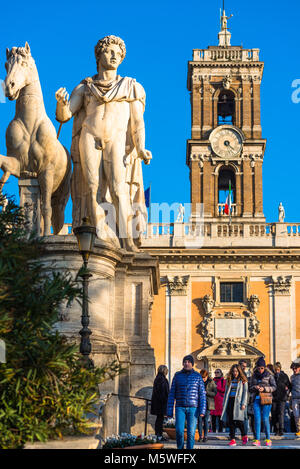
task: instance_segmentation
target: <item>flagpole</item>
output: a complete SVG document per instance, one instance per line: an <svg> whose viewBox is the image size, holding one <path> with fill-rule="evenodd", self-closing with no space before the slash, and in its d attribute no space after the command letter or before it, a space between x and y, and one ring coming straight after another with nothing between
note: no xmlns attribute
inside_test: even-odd
<svg viewBox="0 0 300 469"><path fill-rule="evenodd" d="M151 223L151 183L150 181L149 190L149 223Z"/></svg>

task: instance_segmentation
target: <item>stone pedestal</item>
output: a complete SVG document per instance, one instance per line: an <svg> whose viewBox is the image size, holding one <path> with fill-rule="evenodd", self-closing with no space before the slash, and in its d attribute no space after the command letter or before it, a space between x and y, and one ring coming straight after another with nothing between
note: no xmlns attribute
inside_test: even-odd
<svg viewBox="0 0 300 469"><path fill-rule="evenodd" d="M133 397L151 398L155 369L154 350L149 346L150 328L150 318L153 296L158 293L159 283L158 261L145 253L129 253L121 249L116 249L100 240L96 240L94 250L90 257L88 267L92 275L89 286L89 307L92 350L91 357L98 366L109 364L116 359L127 370L115 379L102 384L100 388L103 393L113 393L119 395L109 398L104 415L104 431L106 436L123 432L131 432L136 434L144 432L145 412L145 401ZM82 262L75 237L69 236L51 236L46 239L43 261L47 270L69 271L75 279ZM75 301L72 306L61 311L61 319L57 326L61 333L76 341L80 341L79 331L81 327L81 306Z"/></svg>
<svg viewBox="0 0 300 469"><path fill-rule="evenodd" d="M35 232L39 237L41 233L41 204L40 189L39 184L37 178L31 177L20 177L18 181L19 187L20 203L20 207L24 207L25 211L25 214L29 224L28 228L30 232Z"/></svg>

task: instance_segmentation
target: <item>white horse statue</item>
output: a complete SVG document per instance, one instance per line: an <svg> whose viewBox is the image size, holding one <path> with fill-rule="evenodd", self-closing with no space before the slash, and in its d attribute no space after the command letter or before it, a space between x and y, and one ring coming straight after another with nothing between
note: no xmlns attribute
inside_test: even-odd
<svg viewBox="0 0 300 469"><path fill-rule="evenodd" d="M31 54L29 46L27 42L25 47L15 47L6 50L7 61L5 65L7 73L5 81L5 95L10 100L16 100L16 111L14 119L10 123L6 132L7 157L0 155L0 167L5 171L0 181L0 190L10 175L21 176L37 177L41 193L41 207L44 229L43 236L51 235L51 223L55 234L59 233L64 223L64 211L70 194L71 162L70 156L66 148L58 141L54 126L46 114L40 82L36 66Z"/></svg>

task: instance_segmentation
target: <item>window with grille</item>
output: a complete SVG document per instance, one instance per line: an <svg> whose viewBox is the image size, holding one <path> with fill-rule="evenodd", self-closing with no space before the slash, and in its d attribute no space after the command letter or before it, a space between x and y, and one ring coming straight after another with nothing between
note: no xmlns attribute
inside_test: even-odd
<svg viewBox="0 0 300 469"><path fill-rule="evenodd" d="M223 303L242 303L244 300L244 286L243 282L221 282L220 285L220 301Z"/></svg>

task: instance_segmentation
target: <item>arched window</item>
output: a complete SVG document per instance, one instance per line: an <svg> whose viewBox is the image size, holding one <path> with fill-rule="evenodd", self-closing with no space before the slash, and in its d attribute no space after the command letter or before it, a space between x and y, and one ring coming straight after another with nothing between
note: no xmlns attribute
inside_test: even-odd
<svg viewBox="0 0 300 469"><path fill-rule="evenodd" d="M235 97L233 92L229 90L224 90L220 93L218 101L218 125L227 124L235 125Z"/></svg>
<svg viewBox="0 0 300 469"><path fill-rule="evenodd" d="M226 167L222 167L220 170L218 180L218 203L220 204L224 204L228 195L229 191L229 185L231 185L232 199L231 201L233 205L234 204L236 200L236 190L235 173L233 169Z"/></svg>

